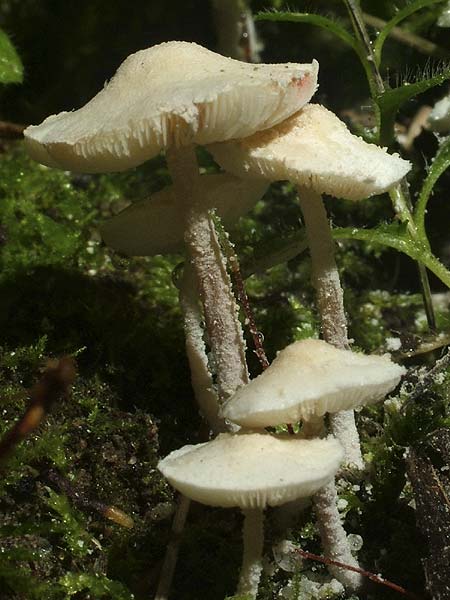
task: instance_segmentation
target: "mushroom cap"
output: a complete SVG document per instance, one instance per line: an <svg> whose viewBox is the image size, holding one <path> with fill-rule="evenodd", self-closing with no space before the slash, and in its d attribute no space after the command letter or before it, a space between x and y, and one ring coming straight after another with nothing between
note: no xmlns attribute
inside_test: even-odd
<svg viewBox="0 0 450 600"><path fill-rule="evenodd" d="M288 436L276 436L266 433L247 433L231 434L225 433L206 443L185 446L171 453L158 464L158 468L174 488L193 500L212 506L231 507L236 506L246 509L280 505L298 498L311 496L334 476L343 458L343 448L335 438L306 440Z"/></svg>
<svg viewBox="0 0 450 600"><path fill-rule="evenodd" d="M306 64L291 63L271 65L245 63L221 56L194 43L182 42L168 42L131 54L121 65L114 76L96 96L80 109L49 116L41 125L28 127L24 133L29 153L37 161L50 166L81 172L97 172L122 171L138 165L156 155L163 149L193 143L205 144L249 135L280 122L301 108L316 91L318 63Z"/></svg>
<svg viewBox="0 0 450 600"><path fill-rule="evenodd" d="M428 124L431 129L439 133L446 133L450 131L450 95L447 95L438 101L434 106L428 118Z"/></svg>
<svg viewBox="0 0 450 600"><path fill-rule="evenodd" d="M128 256L148 256L182 251L184 243L185 220L183 206L172 185L170 185L145 200L132 204L121 212L101 225L100 229L103 239L107 245ZM264 180L243 180L229 174L216 174L199 177L198 196L205 208L216 208L226 227L232 227L239 218L249 211L263 195L268 185Z"/></svg>
<svg viewBox="0 0 450 600"><path fill-rule="evenodd" d="M411 168L410 163L400 158L398 154L388 154L386 149L365 142L359 137L352 135L344 123L330 111L317 104L307 104L296 114L277 126L267 131L259 132L248 138L215 144L209 148L215 159L225 170L239 176L265 177L268 181L289 180L320 194L324 193L352 200L359 200L385 191L401 179Z"/></svg>
<svg viewBox="0 0 450 600"><path fill-rule="evenodd" d="M241 388L223 405L222 416L239 425L258 428L306 420L323 415L328 412L333 413L377 402L396 387L402 375L406 372L404 368L392 362L388 355L381 356L367 355L337 348L322 340L308 339L292 343L281 351L270 366L263 373Z"/></svg>

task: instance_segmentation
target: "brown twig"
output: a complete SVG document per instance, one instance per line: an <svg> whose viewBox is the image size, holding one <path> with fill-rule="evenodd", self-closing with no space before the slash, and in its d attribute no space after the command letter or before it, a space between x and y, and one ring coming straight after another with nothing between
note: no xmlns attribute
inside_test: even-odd
<svg viewBox="0 0 450 600"><path fill-rule="evenodd" d="M255 349L255 353L264 371L270 365L263 347L264 336L258 329L256 325L254 315L246 292L243 278L240 269L238 258L234 250L234 246L230 241L228 235L223 226L219 217L214 212L213 218L220 244L226 257L231 273L232 280L235 288L238 300L242 307L248 328L252 336Z"/></svg>
<svg viewBox="0 0 450 600"><path fill-rule="evenodd" d="M404 44L407 45L424 54L436 56L444 58L448 58L450 52L445 48L441 47L429 40L400 27L396 26L390 32L391 37ZM380 18L370 14L363 12L362 15L366 24L379 30L383 29L386 26L387 22Z"/></svg>
<svg viewBox="0 0 450 600"><path fill-rule="evenodd" d="M358 573L372 581L378 584L383 585L413 600L422 600L418 596L408 591L401 586L387 580L380 576L360 568L345 564L326 557L320 556L298 548L294 550L303 558L315 561L329 566L330 565L349 570Z"/></svg>
<svg viewBox="0 0 450 600"><path fill-rule="evenodd" d="M54 402L59 398L66 395L76 376L76 367L74 359L70 357L64 357L58 360L51 360L47 362L47 367L39 381L34 385L30 392L31 402L23 415L4 436L0 443L0 461L4 460L12 451L15 447L37 428Z"/></svg>
<svg viewBox="0 0 450 600"><path fill-rule="evenodd" d="M82 492L76 489L73 484L54 469L50 469L47 474L48 479L53 483L57 485L60 490L78 506L83 509L91 509L97 511L103 516L123 527L130 529L134 527L134 523L131 517L119 508L89 498Z"/></svg>
<svg viewBox="0 0 450 600"><path fill-rule="evenodd" d="M23 137L23 132L26 127L25 125L4 121L0 121L0 137L3 138L14 139L18 139Z"/></svg>

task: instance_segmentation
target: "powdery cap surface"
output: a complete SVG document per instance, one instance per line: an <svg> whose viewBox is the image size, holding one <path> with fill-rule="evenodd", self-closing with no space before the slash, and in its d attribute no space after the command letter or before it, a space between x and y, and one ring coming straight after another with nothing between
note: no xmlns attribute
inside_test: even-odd
<svg viewBox="0 0 450 600"><path fill-rule="evenodd" d="M268 131L257 133L249 138L213 145L210 149L215 159L225 170L241 176L263 177L271 181L282 180L289 180L319 193L324 193L353 200L359 200L372 195L384 192L401 179L411 168L410 163L400 158L398 154L388 154L386 149L365 142L360 138L351 134L346 125L331 112L320 105L309 104L289 119Z"/></svg>
<svg viewBox="0 0 450 600"><path fill-rule="evenodd" d="M83 107L73 112L64 112L48 117L41 125L28 127L24 132L29 152L34 159L49 166L82 172L120 171L136 166L154 156L167 147L185 145L193 142L204 144L252 135L256 131L273 126L300 109L311 97L316 90L318 63L300 64L291 63L270 65L245 63L221 56L194 43L182 42L168 42L132 54L121 65L115 75L96 96Z"/></svg>
<svg viewBox="0 0 450 600"><path fill-rule="evenodd" d="M388 356L367 355L337 348L322 340L308 339L293 343L280 352L269 368L249 383L239 389L236 393L223 407L223 416L233 422L246 427L264 427L310 419L315 416L321 416L328 412L337 412L376 402L382 399L397 386L402 375L406 372L404 368L392 362Z"/></svg>
<svg viewBox="0 0 450 600"><path fill-rule="evenodd" d="M148 199L132 204L116 216L103 223L100 228L103 239L107 245L129 256L147 256L182 251L184 242L183 238L185 226L183 201L176 195L173 186L168 186ZM249 211L263 195L267 187L267 182L260 180L243 180L228 174L200 176L198 194L204 208L216 208L226 227L232 227L239 218Z"/></svg>
<svg viewBox="0 0 450 600"><path fill-rule="evenodd" d="M264 508L268 505L275 506L303 497L312 495L332 478L338 469L343 457L343 448L335 438L307 440L288 436L277 436L259 433L245 433L241 434L221 434L211 442L195 445L189 445L173 452L159 462L158 467L174 488L193 500L212 506L251 508Z"/></svg>

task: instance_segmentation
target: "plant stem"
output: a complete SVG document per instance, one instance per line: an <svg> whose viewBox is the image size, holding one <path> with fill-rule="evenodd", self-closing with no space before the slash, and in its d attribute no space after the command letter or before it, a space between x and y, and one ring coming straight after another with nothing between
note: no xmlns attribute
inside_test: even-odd
<svg viewBox="0 0 450 600"><path fill-rule="evenodd" d="M405 179L391 189L389 193L395 210L400 219L406 224L409 234L414 241L420 241L428 246L428 241L425 236L421 236L414 221L412 211L412 205L409 193L409 188ZM426 268L423 263L416 261L421 287L423 301L429 327L432 331L436 329L436 323L428 275Z"/></svg>
<svg viewBox="0 0 450 600"><path fill-rule="evenodd" d="M393 38L400 42L413 48L423 54L437 56L443 58L448 58L449 54L448 50L434 43L429 40L400 27L396 26L392 28L390 33ZM383 29L386 26L387 22L376 16L363 12L362 16L366 24L379 30Z"/></svg>
<svg viewBox="0 0 450 600"><path fill-rule="evenodd" d="M252 600L256 599L257 595L262 566L263 534L263 511L260 509L248 509L243 511L244 516L243 535L243 542L244 546L243 553L243 559L237 591L237 595L245 596Z"/></svg>
<svg viewBox="0 0 450 600"><path fill-rule="evenodd" d="M178 556L181 535L183 531L190 506L190 499L180 494L172 526L172 528L161 572L157 590L154 600L167 600L169 595L171 585Z"/></svg>
<svg viewBox="0 0 450 600"><path fill-rule="evenodd" d="M379 118L379 107L376 101L376 96L383 94L386 89L375 58L373 47L366 28L362 11L360 5L359 0L343 0L346 6L350 16L356 35L365 48L368 62L370 66L370 76L368 72L368 81L374 103ZM405 177L400 183L393 187L390 193L393 204L399 218L407 224L410 233L414 240L418 239L417 229L414 223L414 219L412 213L412 207L409 195L409 191L406 179ZM420 262L416 261L429 329L434 330L436 325L428 275L425 267Z"/></svg>
<svg viewBox="0 0 450 600"><path fill-rule="evenodd" d="M237 388L249 381L245 355L245 345L241 325L238 318L238 308L232 290L225 263L210 215L196 198L197 194L198 168L193 145L167 151L167 161L174 186L178 194L185 199L186 212L185 216L186 222L185 241L191 264L195 272L214 363L218 396L221 403L234 393Z"/></svg>
<svg viewBox="0 0 450 600"><path fill-rule="evenodd" d="M369 63L372 76L372 82L368 81L370 86L375 85L379 93L383 92L385 88L384 83L376 63L371 41L364 23L363 14L359 4L359 0L344 0L348 10L357 37L363 45L366 51L366 57Z"/></svg>

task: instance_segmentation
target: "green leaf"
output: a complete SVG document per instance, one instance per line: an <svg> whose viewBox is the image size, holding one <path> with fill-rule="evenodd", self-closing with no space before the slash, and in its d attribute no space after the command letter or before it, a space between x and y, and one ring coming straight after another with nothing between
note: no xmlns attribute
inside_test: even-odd
<svg viewBox="0 0 450 600"><path fill-rule="evenodd" d="M59 580L59 584L64 587L68 598L85 590L89 590L89 597L98 598L108 598L112 600L133 600L134 596L124 585L119 582L111 580L104 575L100 575L85 573L75 573L69 572Z"/></svg>
<svg viewBox="0 0 450 600"><path fill-rule="evenodd" d="M360 240L368 243L381 245L392 248L407 255L414 260L421 263L432 272L446 285L450 288L450 273L442 263L436 258L425 244L419 240L413 240L408 232L406 223L394 223L379 226L371 229L345 228L339 228L333 229L333 237L336 239L347 239Z"/></svg>
<svg viewBox="0 0 450 600"><path fill-rule="evenodd" d="M386 24L379 34L374 45L374 51L375 61L379 67L381 63L383 46L386 39L391 32L393 28L397 26L402 21L417 11L437 3L446 1L444 0L416 0L406 5L402 10L398 11L396 15L389 21Z"/></svg>
<svg viewBox="0 0 450 600"><path fill-rule="evenodd" d="M432 76L412 83L406 83L396 88L388 89L377 97L376 101L380 109L381 119L380 144L384 146L389 146L392 141L396 116L401 106L414 97L432 88L441 84L450 78L450 66L446 65L439 72Z"/></svg>
<svg viewBox="0 0 450 600"><path fill-rule="evenodd" d="M341 25L335 21L327 17L312 13L303 13L274 11L268 12L260 12L255 16L255 20L262 20L278 22L284 22L305 23L313 25L329 31L338 37L342 41L354 50L359 56L359 46L358 42L349 31L348 31Z"/></svg>
<svg viewBox="0 0 450 600"><path fill-rule="evenodd" d="M23 65L15 49L8 36L4 31L0 29L0 83L6 84L11 83L21 83L23 80Z"/></svg>
<svg viewBox="0 0 450 600"><path fill-rule="evenodd" d="M425 218L427 206L430 197L437 181L440 177L450 166L450 136L443 140L435 157L429 169L428 174L424 182L420 193L418 199L415 210L415 222L418 229L425 236Z"/></svg>
<svg viewBox="0 0 450 600"><path fill-rule="evenodd" d="M59 517L52 525L53 532L62 534L66 543L73 555L80 557L88 555L91 551L92 544L91 538L84 528L84 517L72 507L66 496L58 494L48 487L48 495L47 504Z"/></svg>

